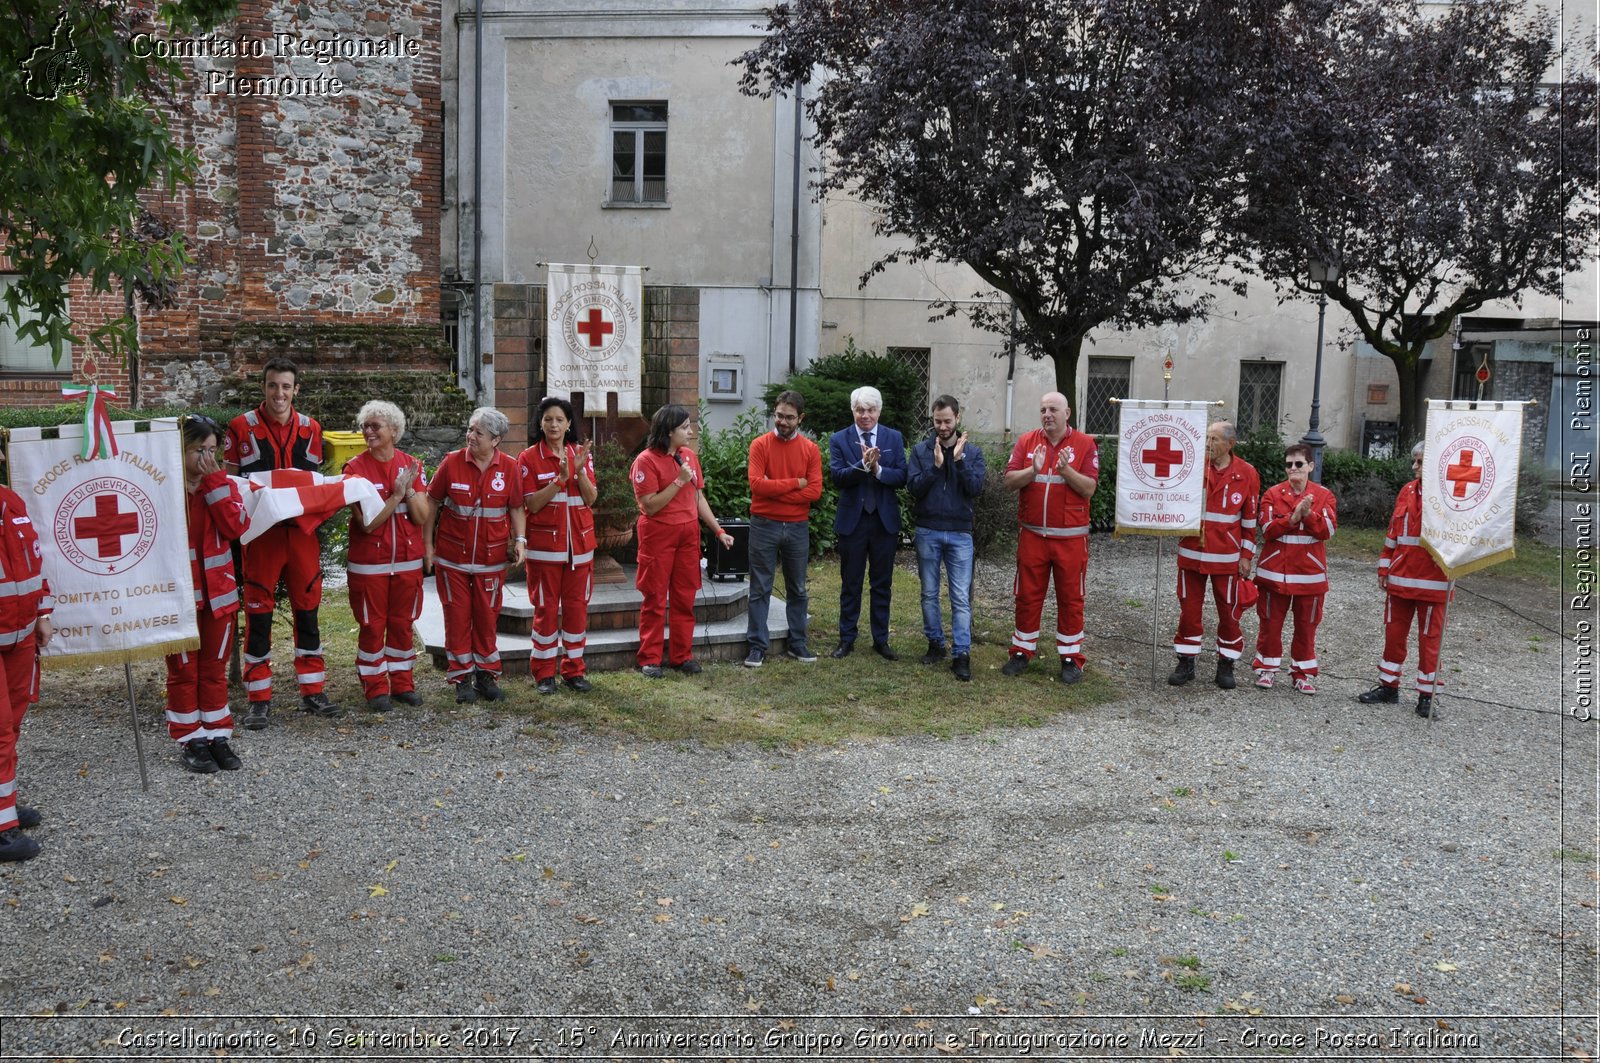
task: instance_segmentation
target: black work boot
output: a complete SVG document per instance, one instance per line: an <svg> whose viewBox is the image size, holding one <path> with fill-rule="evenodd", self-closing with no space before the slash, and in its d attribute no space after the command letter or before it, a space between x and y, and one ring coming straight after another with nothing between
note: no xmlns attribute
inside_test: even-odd
<svg viewBox="0 0 1600 1063"><path fill-rule="evenodd" d="M1432 719L1439 719L1440 713L1432 707L1432 696L1428 694L1419 694L1414 711L1420 717Z"/></svg>
<svg viewBox="0 0 1600 1063"><path fill-rule="evenodd" d="M1178 655L1176 666L1167 679L1169 685L1178 686L1186 684L1195 678L1195 657L1187 655Z"/></svg>
<svg viewBox="0 0 1600 1063"><path fill-rule="evenodd" d="M1391 687L1384 685L1380 685L1357 696L1358 702L1365 704L1375 704L1380 703L1391 704L1398 703L1399 697L1399 687Z"/></svg>
<svg viewBox="0 0 1600 1063"><path fill-rule="evenodd" d="M505 695L497 683L495 676L487 671L480 670L475 673L474 684L478 695L491 702L497 702L504 699Z"/></svg>
<svg viewBox="0 0 1600 1063"><path fill-rule="evenodd" d="M1215 683L1220 689L1230 690L1236 688L1236 683L1234 675L1234 663L1232 659L1219 656L1216 670Z"/></svg>
<svg viewBox="0 0 1600 1063"><path fill-rule="evenodd" d="M934 664L946 658L946 648L943 642L929 640L926 653L920 659L920 663L926 665Z"/></svg>

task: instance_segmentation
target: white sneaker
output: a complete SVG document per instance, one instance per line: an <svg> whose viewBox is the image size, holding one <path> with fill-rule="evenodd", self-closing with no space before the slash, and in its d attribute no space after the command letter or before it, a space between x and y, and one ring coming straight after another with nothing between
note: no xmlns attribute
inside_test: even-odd
<svg viewBox="0 0 1600 1063"><path fill-rule="evenodd" d="M1256 675L1255 684L1258 688L1265 689L1272 689L1274 685L1274 673L1270 671L1260 670L1256 670Z"/></svg>
<svg viewBox="0 0 1600 1063"><path fill-rule="evenodd" d="M1294 686L1297 692L1309 696L1317 694L1316 688L1309 677L1298 677L1294 679Z"/></svg>

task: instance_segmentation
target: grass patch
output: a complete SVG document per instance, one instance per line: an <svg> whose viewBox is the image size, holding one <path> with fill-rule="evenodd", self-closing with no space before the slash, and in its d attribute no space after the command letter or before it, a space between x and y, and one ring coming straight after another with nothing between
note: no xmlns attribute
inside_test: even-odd
<svg viewBox="0 0 1600 1063"><path fill-rule="evenodd" d="M1577 862L1595 862L1596 854L1578 849L1560 849L1555 852L1556 859L1567 860Z"/></svg>

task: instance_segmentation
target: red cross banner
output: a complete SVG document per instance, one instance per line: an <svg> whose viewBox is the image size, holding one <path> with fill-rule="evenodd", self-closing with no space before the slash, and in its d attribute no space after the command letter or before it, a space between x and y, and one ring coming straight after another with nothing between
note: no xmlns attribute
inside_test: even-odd
<svg viewBox="0 0 1600 1063"><path fill-rule="evenodd" d="M12 488L22 496L38 532L44 572L55 598L55 636L42 656L46 662L123 663L199 647L189 558L181 435L176 419L147 421L115 421L114 457L83 458L84 430L82 424L12 430L8 449Z"/></svg>
<svg viewBox="0 0 1600 1063"><path fill-rule="evenodd" d="M1474 402L1459 400L1429 400L1427 412L1421 480L1422 510L1421 542L1451 580L1513 557L1516 505L1521 453L1523 402Z"/></svg>
<svg viewBox="0 0 1600 1063"><path fill-rule="evenodd" d="M240 543L249 544L279 522L292 521L309 534L339 510L350 505L359 506L363 523L375 520L385 503L371 481L358 476L326 475L304 470L290 469L254 473L246 480L235 478L239 483L249 521Z"/></svg>
<svg viewBox="0 0 1600 1063"><path fill-rule="evenodd" d="M1116 534L1188 535L1199 531L1204 510L1207 420L1209 403L1197 401L1125 399L1121 404L1116 489Z"/></svg>
<svg viewBox="0 0 1600 1063"><path fill-rule="evenodd" d="M547 307L547 393L565 399L576 393L586 394L585 410L604 412L606 392L617 392L619 414L640 414L641 410L642 352L642 269L638 266L548 264Z"/></svg>

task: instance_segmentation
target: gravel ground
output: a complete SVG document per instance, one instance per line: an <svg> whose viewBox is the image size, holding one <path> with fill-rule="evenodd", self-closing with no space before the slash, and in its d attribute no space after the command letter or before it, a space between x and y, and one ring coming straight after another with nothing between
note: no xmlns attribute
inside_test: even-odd
<svg viewBox="0 0 1600 1063"><path fill-rule="evenodd" d="M915 738L791 752L628 741L524 724L483 711L402 713L328 723L292 715L267 733L241 735L243 773L184 776L146 710L151 791L140 792L123 706L75 706L57 682L23 728L23 796L45 812L40 859L0 870L0 1008L0 1056L367 1058L885 1058L1271 1055L1554 1056L1595 1052L1596 727L1565 717L1573 656L1555 594L1488 575L1468 579L1445 640L1440 720L1351 700L1373 683L1381 610L1371 566L1337 561L1319 651L1326 668L1318 697L1210 686L1211 655L1201 657L1201 681L1180 690L1150 684L1153 540L1095 538L1090 573L1090 664L1120 681L1120 700L1034 726L943 741ZM1170 668L1172 546L1161 562L1158 670ZM1009 595L1009 567L984 565L979 594ZM979 674L1003 698L1008 682L1049 682L1038 666L1019 680Z"/></svg>

